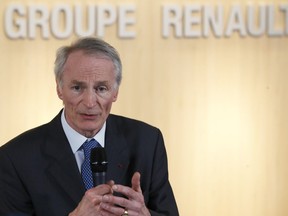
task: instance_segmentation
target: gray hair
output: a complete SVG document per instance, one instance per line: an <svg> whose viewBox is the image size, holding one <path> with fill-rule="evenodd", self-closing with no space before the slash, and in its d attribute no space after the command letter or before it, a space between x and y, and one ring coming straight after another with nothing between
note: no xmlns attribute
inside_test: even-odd
<svg viewBox="0 0 288 216"><path fill-rule="evenodd" d="M85 54L98 55L102 55L109 58L113 63L115 68L116 82L119 88L122 78L122 65L120 57L116 49L106 42L100 39L95 38L91 37L87 37L85 38L81 38L76 41L69 46L65 46L61 47L57 50L56 57L56 59L54 63L54 72L56 80L61 84L63 71L64 71L64 66L70 54L76 51L82 50Z"/></svg>

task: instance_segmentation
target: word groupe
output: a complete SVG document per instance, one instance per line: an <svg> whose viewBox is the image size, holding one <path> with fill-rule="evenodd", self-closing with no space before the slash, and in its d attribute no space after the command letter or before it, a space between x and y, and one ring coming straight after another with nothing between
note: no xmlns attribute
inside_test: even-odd
<svg viewBox="0 0 288 216"><path fill-rule="evenodd" d="M19 3L11 3L6 8L4 14L4 31L6 36L11 39L34 39L39 38L48 39L52 38L65 39L74 35L79 37L90 36L104 37L107 33L107 30L114 27L116 36L125 39L131 39L136 38L138 34L137 29L137 16L142 11L137 9L137 5L133 4L113 5L115 4L83 5L59 4L52 6L41 4L27 5ZM215 5L187 4L183 5L177 4L166 4L161 6L159 13L159 17L155 16L161 24L159 31L153 33L150 28L145 31L152 34L157 33L164 38L205 38L209 37L224 38L228 38L236 34L242 37L284 37L288 35L288 4L282 4L278 5L270 4L259 4L237 5L227 6L219 4Z"/></svg>

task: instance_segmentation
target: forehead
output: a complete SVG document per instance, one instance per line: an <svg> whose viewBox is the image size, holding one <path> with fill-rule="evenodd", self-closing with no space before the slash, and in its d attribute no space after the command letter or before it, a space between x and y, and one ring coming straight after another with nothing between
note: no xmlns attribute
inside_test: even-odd
<svg viewBox="0 0 288 216"><path fill-rule="evenodd" d="M97 64L102 60L107 62L105 64L113 65L114 66L113 62L110 57L100 53L88 53L82 50L78 50L69 54L65 64L65 66L74 65L81 65L81 63L85 63L85 64L89 63L89 65Z"/></svg>
<svg viewBox="0 0 288 216"><path fill-rule="evenodd" d="M111 77L115 78L115 67L111 59L108 57L102 54L89 54L85 53L82 51L75 51L69 55L66 62L64 66L64 71L63 75L66 76L91 76L98 77L96 76L107 77Z"/></svg>

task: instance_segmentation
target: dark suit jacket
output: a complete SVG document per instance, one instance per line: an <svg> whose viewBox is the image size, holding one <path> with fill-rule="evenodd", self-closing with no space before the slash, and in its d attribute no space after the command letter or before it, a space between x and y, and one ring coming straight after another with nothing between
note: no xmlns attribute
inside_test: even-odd
<svg viewBox="0 0 288 216"><path fill-rule="evenodd" d="M60 118L61 112L49 123L28 131L22 134L0 147L0 215L20 215L57 216L68 215L79 203L85 192L84 186L76 162L74 155L71 149L62 127ZM142 122L110 114L107 120L107 125L105 137L105 149L107 154L108 162L107 180L114 180L116 184L131 185L131 177L135 171L141 172L141 186L147 207L149 208L152 215L168 215L177 216L178 212L177 207L171 187L168 178L167 158L162 135L159 130Z"/></svg>

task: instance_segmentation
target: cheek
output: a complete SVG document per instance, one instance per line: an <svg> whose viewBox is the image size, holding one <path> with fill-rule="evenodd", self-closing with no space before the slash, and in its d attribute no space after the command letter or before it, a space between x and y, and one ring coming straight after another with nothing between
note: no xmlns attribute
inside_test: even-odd
<svg viewBox="0 0 288 216"><path fill-rule="evenodd" d="M110 110L112 106L113 100L112 99L108 101L102 103L102 107L108 112L110 112Z"/></svg>
<svg viewBox="0 0 288 216"><path fill-rule="evenodd" d="M62 95L62 99L63 103L67 108L69 107L70 109L76 106L77 106L77 104L82 100L79 98L74 96L63 94Z"/></svg>

